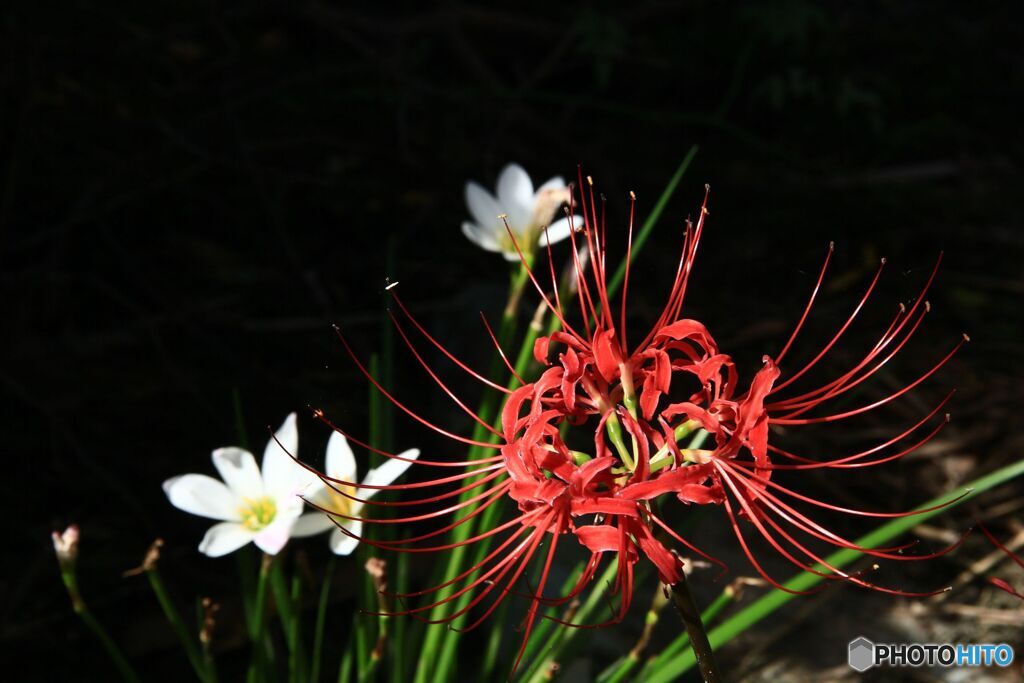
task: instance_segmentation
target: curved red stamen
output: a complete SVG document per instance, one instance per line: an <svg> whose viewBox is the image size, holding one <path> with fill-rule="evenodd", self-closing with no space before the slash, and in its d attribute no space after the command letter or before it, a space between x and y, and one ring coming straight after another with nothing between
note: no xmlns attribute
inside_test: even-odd
<svg viewBox="0 0 1024 683"><path fill-rule="evenodd" d="M386 389L380 383L365 367L346 340L339 328L335 327L336 334L350 357L367 379L387 398L397 407L418 422L444 436L468 445L491 449L500 449L498 445L492 443L479 441L457 435L442 428L425 419L399 401Z"/></svg>
<svg viewBox="0 0 1024 683"><path fill-rule="evenodd" d="M496 390L506 393L511 393L508 389L488 379L484 376L474 370L454 356L451 352L424 328L405 306L399 297L396 289L392 289L390 292L394 300L404 315L424 337L458 367L479 381ZM394 321L394 315L390 316Z"/></svg>

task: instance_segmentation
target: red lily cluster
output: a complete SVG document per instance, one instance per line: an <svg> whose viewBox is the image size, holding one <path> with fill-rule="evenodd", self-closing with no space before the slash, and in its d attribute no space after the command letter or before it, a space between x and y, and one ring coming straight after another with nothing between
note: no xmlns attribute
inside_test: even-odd
<svg viewBox="0 0 1024 683"><path fill-rule="evenodd" d="M966 337L922 375L891 394L864 406L824 415L821 410L871 377L905 346L930 308L924 299L939 263L910 307L902 306L872 347L850 369L811 389L790 389L837 345L869 298L881 275L881 266L849 318L811 360L793 369L782 364L809 316L833 252L831 245L805 310L781 352L767 357L748 385L741 385L735 365L701 322L682 317L685 295L707 216L707 193L696 224L687 223L676 275L661 314L638 345L628 344L626 320L629 266L616 310L606 269L604 220L588 178L589 193L580 203L585 222L571 233L575 294L560 293L552 265L550 287L542 283L524 256L522 265L561 330L537 340L533 354L545 369L530 383L509 369L521 386L509 390L474 371L453 356L416 321L395 294L400 312L430 344L475 378L506 395L499 426L491 426L462 402L428 365L397 318L393 319L400 334L429 375L456 404L493 435L488 442L465 438L428 421L394 397L371 376L342 337L353 360L395 405L414 419L457 442L493 451L492 456L464 461L417 460L417 466L463 468L465 472L428 481L380 487L398 491L426 488L432 494L419 500L396 502L361 501L369 505L441 505L428 514L362 520L385 524L416 522L464 511L453 523L403 541L369 541L379 548L420 554L506 538L478 556L482 559L440 586L398 597L439 596L433 602L401 612L415 615L465 595L473 598L445 619L459 618L491 596L492 601L470 628L478 625L516 586L537 557L540 577L530 590L524 642L540 607L565 603L590 584L603 557L610 553L617 565L616 590L622 599L611 621L622 619L632 600L634 566L644 556L656 567L661 581L672 585L681 579L682 561L672 544L722 565L676 532L661 516L660 503L671 496L687 505L721 506L745 555L771 585L785 590L760 564L749 540L751 529L787 560L800 569L891 593L911 594L883 587L828 564L812 546L819 542L893 560L921 559L935 555L903 555L904 547L865 549L822 525L796 506L802 504L854 515L885 518L914 514L854 510L814 499L777 482L775 470L842 469L873 466L899 459L933 438L946 422L935 418L950 396L910 427L871 448L849 455L818 460L798 455L775 445L771 425L792 427L843 420L884 406L924 382L954 355ZM591 554L585 570L567 597L543 597L558 546L570 534ZM519 513L508 521L451 543L422 545L426 541L478 519L481 512L507 497L516 502ZM680 446L683 437L707 432L707 448ZM353 483L326 479L344 497ZM629 227L627 265L631 257L635 197ZM577 312L570 315L564 296L575 296ZM457 488L438 494L439 488L452 482Z"/></svg>

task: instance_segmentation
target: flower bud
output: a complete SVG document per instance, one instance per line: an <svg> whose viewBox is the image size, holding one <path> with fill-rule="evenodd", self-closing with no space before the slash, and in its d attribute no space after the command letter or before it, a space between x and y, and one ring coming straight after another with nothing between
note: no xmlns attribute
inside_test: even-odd
<svg viewBox="0 0 1024 683"><path fill-rule="evenodd" d="M56 531L52 532L51 536L58 561L62 568L66 568L73 567L78 555L79 538L80 534L78 525L72 524L67 527L63 533Z"/></svg>

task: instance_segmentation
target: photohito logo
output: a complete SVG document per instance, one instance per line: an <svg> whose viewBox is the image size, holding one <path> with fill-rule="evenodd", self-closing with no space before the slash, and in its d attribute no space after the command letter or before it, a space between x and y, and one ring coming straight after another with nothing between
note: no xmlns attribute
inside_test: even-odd
<svg viewBox="0 0 1024 683"><path fill-rule="evenodd" d="M949 667L987 667L992 666L1007 667L1014 661L1014 652L1013 647L1005 643L995 644L906 643L876 644L861 635L848 644L848 662L850 667L859 672L863 672L875 666L904 667L936 666Z"/></svg>

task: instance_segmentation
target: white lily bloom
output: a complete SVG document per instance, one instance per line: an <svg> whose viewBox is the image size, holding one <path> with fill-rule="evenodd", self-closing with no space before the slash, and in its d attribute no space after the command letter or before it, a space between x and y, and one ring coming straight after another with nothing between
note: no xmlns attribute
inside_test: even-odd
<svg viewBox="0 0 1024 683"><path fill-rule="evenodd" d="M220 448L212 452L212 461L224 482L202 474L185 474L164 481L163 488L173 506L190 513L221 521L209 529L199 547L199 551L211 557L223 556L251 542L271 556L282 550L291 535L293 525L301 514L304 504L300 495L318 479L295 462L289 454L296 455L298 447L296 416L292 412L265 447L261 472L252 453L237 447Z"/></svg>
<svg viewBox="0 0 1024 683"><path fill-rule="evenodd" d="M520 257L499 215L505 215L516 242L524 255L532 254L538 242L542 246L560 241L568 237L572 226L579 230L583 224L582 216L564 217L551 223L562 204L569 201L570 193L563 178L558 176L552 178L535 190L531 178L521 166L511 163L502 170L497 182L497 196L493 195L476 182L466 183L465 194L466 204L474 220L462 222L462 230L466 237L485 250L502 253L508 261L518 261Z"/></svg>
<svg viewBox="0 0 1024 683"><path fill-rule="evenodd" d="M380 489L374 487L388 486L405 472L420 454L419 449L411 449L398 454L398 458L391 458L379 467L369 470L358 487L331 482L331 486L319 479L305 491L304 498L314 505L350 517L358 517L364 505L361 501L369 499L376 495ZM331 549L337 555L350 555L358 545L363 525L361 520L337 517L319 511L302 515L292 528L292 536L297 537L311 536L332 529L329 541ZM356 482L357 473L356 464L351 448L342 434L333 432L327 446L325 469L326 477L347 482ZM339 525L352 535L348 535L340 529Z"/></svg>

